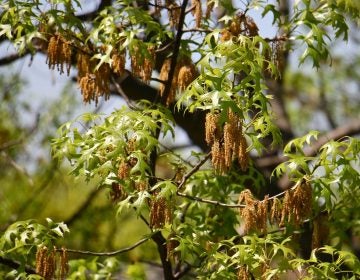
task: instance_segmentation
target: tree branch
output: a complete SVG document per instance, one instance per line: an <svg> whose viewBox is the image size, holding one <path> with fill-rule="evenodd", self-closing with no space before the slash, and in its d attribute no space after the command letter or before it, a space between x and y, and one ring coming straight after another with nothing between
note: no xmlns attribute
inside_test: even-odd
<svg viewBox="0 0 360 280"><path fill-rule="evenodd" d="M172 266L170 261L168 260L167 255L166 240L163 236L160 231L157 231L151 238L156 244L157 246L161 261L163 269L164 277L165 280L172 280L174 279L172 271Z"/></svg>
<svg viewBox="0 0 360 280"><path fill-rule="evenodd" d="M183 187L186 182L194 173L198 171L201 166L210 158L211 154L211 152L209 152L202 160L191 169L188 173L183 176L181 181L178 187L178 191L179 190Z"/></svg>
<svg viewBox="0 0 360 280"><path fill-rule="evenodd" d="M0 263L5 265L9 267L14 269L18 269L24 265L19 262L11 259L5 258L0 256ZM27 274L36 274L36 272L35 268L31 267L27 265L25 265L24 270Z"/></svg>
<svg viewBox="0 0 360 280"><path fill-rule="evenodd" d="M140 240L134 244L128 247L123 248L115 251L109 252L97 252L81 250L70 249L66 249L67 252L72 253L88 255L95 256L112 256L116 255L130 251L146 242L147 241L153 237L147 237ZM63 251L63 249L57 249L57 251Z"/></svg>

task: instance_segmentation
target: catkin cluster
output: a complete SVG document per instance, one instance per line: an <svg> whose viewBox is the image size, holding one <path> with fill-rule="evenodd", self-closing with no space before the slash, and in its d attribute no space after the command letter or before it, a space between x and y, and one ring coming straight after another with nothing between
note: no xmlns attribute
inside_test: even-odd
<svg viewBox="0 0 360 280"><path fill-rule="evenodd" d="M147 53L146 51L145 55L139 47L134 47L130 57L131 61L131 66L132 72L136 77L140 78L143 82L148 83L150 82L152 71L154 67L155 57L155 45L151 45L147 47Z"/></svg>
<svg viewBox="0 0 360 280"><path fill-rule="evenodd" d="M195 67L189 58L181 58L176 65L173 77L171 83L169 92L166 98L166 105L172 104L175 100L177 90L183 90L197 77L197 72ZM169 78L169 73L171 66L171 59L166 59L162 66L160 73L159 79L164 82L160 86L160 96L164 96L166 84Z"/></svg>
<svg viewBox="0 0 360 280"><path fill-rule="evenodd" d="M110 88L110 80L111 70L109 64L103 63L96 71L96 61L91 59L90 55L85 52L78 52L77 55L78 81L80 87L84 102L89 103L94 100L97 105L99 97L104 96L106 100L109 98Z"/></svg>
<svg viewBox="0 0 360 280"><path fill-rule="evenodd" d="M179 22L181 10L181 7L173 0L166 0L166 2L165 4L168 10L168 15L170 27L178 29Z"/></svg>
<svg viewBox="0 0 360 280"><path fill-rule="evenodd" d="M315 218L313 222L312 243L312 249L320 248L321 247L327 242L329 235L329 230L328 217L327 213L321 213Z"/></svg>
<svg viewBox="0 0 360 280"><path fill-rule="evenodd" d="M170 203L163 197L157 197L151 202L150 213L150 227L154 229L161 228L166 224L168 224L172 222L172 212Z"/></svg>
<svg viewBox="0 0 360 280"><path fill-rule="evenodd" d="M258 35L258 28L256 24L252 18L248 16L243 13L238 13L233 19L230 23L228 27L224 28L221 33L222 34L221 39L224 42L229 40L233 38L233 37L237 37L241 34L249 37L253 37Z"/></svg>
<svg viewBox="0 0 360 280"><path fill-rule="evenodd" d="M115 74L121 75L125 73L126 54L125 50L120 52L116 50L113 50L111 55L112 63L112 69Z"/></svg>
<svg viewBox="0 0 360 280"><path fill-rule="evenodd" d="M59 279L65 279L66 275L68 272L68 261L67 252L65 248L61 248L58 261L59 267L58 272L57 267L56 248L50 251L46 246L42 246L37 249L36 258L36 273L41 276L46 280ZM56 273L57 272L57 276Z"/></svg>
<svg viewBox="0 0 360 280"><path fill-rule="evenodd" d="M248 267L245 265L243 265L239 267L237 273L237 279L240 280L247 280L251 279L249 274Z"/></svg>
<svg viewBox="0 0 360 280"><path fill-rule="evenodd" d="M258 231L262 233L266 233L267 229L268 212L269 200L267 195L264 200L260 201L254 198L250 190L246 189L240 193L239 198L239 204L245 204L246 206L240 210L240 215L244 222L244 233L246 234L253 230Z"/></svg>
<svg viewBox="0 0 360 280"><path fill-rule="evenodd" d="M51 37L48 44L47 54L47 58L46 62L51 70L56 68L62 75L64 72L64 67L65 65L67 75L69 75L71 66L72 50L70 42L60 35L56 33L56 34Z"/></svg>
<svg viewBox="0 0 360 280"><path fill-rule="evenodd" d="M272 224L281 227L287 223L291 223L296 226L300 225L305 220L309 218L312 211L312 192L311 185L307 181L303 179L292 188L286 191L282 200L282 201L277 197L269 199L268 195L262 200L260 201L253 197L251 191L247 189L241 192L238 199L239 204L245 204L245 207L239 209L240 215L244 223L244 233L246 234L252 231L257 231L262 233L266 233L267 224L268 220ZM314 220L313 239L313 246L317 246L322 239L319 237L321 234L325 235L326 229L325 223L323 224L319 221Z"/></svg>
<svg viewBox="0 0 360 280"><path fill-rule="evenodd" d="M280 224L280 226L284 226L286 222L291 222L295 225L301 224L304 220L310 216L312 209L312 189L310 184L305 180L301 180L295 187L286 191L283 201L282 214Z"/></svg>
<svg viewBox="0 0 360 280"><path fill-rule="evenodd" d="M219 115L215 113L209 113L206 115L205 126L205 139L207 144L211 146L212 159L212 163L216 171L221 174L227 172L230 168L234 160L237 159L242 170L246 171L248 167L249 159L247 148L247 143L243 131L241 119L229 108L227 116L227 120L222 128L219 124Z"/></svg>

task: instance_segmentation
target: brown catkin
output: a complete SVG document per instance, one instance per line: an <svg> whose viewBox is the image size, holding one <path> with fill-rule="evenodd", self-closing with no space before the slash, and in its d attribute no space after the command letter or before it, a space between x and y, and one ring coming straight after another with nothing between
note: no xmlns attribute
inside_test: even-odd
<svg viewBox="0 0 360 280"><path fill-rule="evenodd" d="M118 183L113 182L111 186L110 195L111 201L114 202L122 201L123 200L128 196L122 185Z"/></svg>
<svg viewBox="0 0 360 280"><path fill-rule="evenodd" d="M312 189L310 184L304 179L302 179L297 185L295 189L294 188L293 199L293 204L294 206L293 211L295 220L295 224L297 225L301 224L303 220L308 219L312 211Z"/></svg>
<svg viewBox="0 0 360 280"><path fill-rule="evenodd" d="M266 195L264 199L259 203L257 219L258 221L258 228L260 229L261 233L266 233L267 231L268 210L269 200L269 195Z"/></svg>
<svg viewBox="0 0 360 280"><path fill-rule="evenodd" d="M248 169L249 161L249 157L247 149L248 146L247 145L246 139L242 133L239 138L239 143L238 156L238 160L242 171L246 171Z"/></svg>
<svg viewBox="0 0 360 280"><path fill-rule="evenodd" d="M164 197L158 197L153 200L151 204L150 215L150 227L153 228L163 228L163 226L167 223L171 223L172 221L172 213L170 204L168 203Z"/></svg>
<svg viewBox="0 0 360 280"><path fill-rule="evenodd" d="M224 154L224 150L219 140L215 140L212 146L211 151L212 159L212 163L216 173L222 174L226 172L225 159Z"/></svg>
<svg viewBox="0 0 360 280"><path fill-rule="evenodd" d="M180 19L181 9L179 5L174 1L165 1L169 4L167 4L168 11L168 15L170 27L178 29L179 19Z"/></svg>
<svg viewBox="0 0 360 280"><path fill-rule="evenodd" d="M215 1L211 0L207 0L206 10L205 14L205 18L209 19L215 5Z"/></svg>
<svg viewBox="0 0 360 280"><path fill-rule="evenodd" d="M231 166L233 157L234 141L234 133L233 128L230 123L226 123L224 126L224 150L225 164L228 169Z"/></svg>
<svg viewBox="0 0 360 280"><path fill-rule="evenodd" d="M208 145L212 145L217 138L218 130L219 114L213 113L207 113L205 121L205 140Z"/></svg>
<svg viewBox="0 0 360 280"><path fill-rule="evenodd" d="M249 275L248 268L246 265L243 265L239 267L237 273L237 279L240 280L247 280L251 279Z"/></svg>
<svg viewBox="0 0 360 280"><path fill-rule="evenodd" d="M176 92L178 87L178 76L180 67L180 63L177 63L171 83L170 88L168 95L166 99L166 105L169 105L168 106L174 102L176 96ZM159 77L159 79L164 82L160 84L160 89L159 87L160 92L160 96L164 97L164 93L167 82L168 84L169 73L171 65L171 59L166 59L162 66Z"/></svg>
<svg viewBox="0 0 360 280"><path fill-rule="evenodd" d="M113 72L119 75L121 75L125 73L126 54L125 50L119 53L118 51L114 51L111 56L113 63L112 61L112 66Z"/></svg>
<svg viewBox="0 0 360 280"><path fill-rule="evenodd" d="M192 0L192 4L193 10L192 8L192 13L195 18L195 25L198 29L201 25L202 13L201 0Z"/></svg>
<svg viewBox="0 0 360 280"><path fill-rule="evenodd" d="M138 181L140 182L135 182L135 189L140 192L143 191L145 191L148 187L148 182L146 181Z"/></svg>
<svg viewBox="0 0 360 280"><path fill-rule="evenodd" d="M92 69L92 64L90 60L91 58L87 53L79 51L78 53L77 51L77 61L78 77L78 81L80 81L82 77L84 77L89 73L91 73Z"/></svg>
<svg viewBox="0 0 360 280"><path fill-rule="evenodd" d="M66 67L66 71L68 76L70 73L72 53L71 44L66 40L59 34L55 34L50 38L47 51L47 61L46 61L50 69L54 69L56 68L62 75L64 72L64 64Z"/></svg>
<svg viewBox="0 0 360 280"><path fill-rule="evenodd" d="M67 252L66 248L63 247L60 252L60 265L59 278L62 279L66 279L66 276L69 270L68 259Z"/></svg>
<svg viewBox="0 0 360 280"><path fill-rule="evenodd" d="M313 221L312 243L312 249L320 248L321 247L325 245L328 240L329 232L328 217L327 213L320 213Z"/></svg>
<svg viewBox="0 0 360 280"><path fill-rule="evenodd" d="M179 68L178 79L178 85L180 90L182 91L186 89L190 83L194 81L197 75L197 72L195 67L191 62L189 63L188 63Z"/></svg>
<svg viewBox="0 0 360 280"><path fill-rule="evenodd" d="M49 280L54 279L56 268L56 264L55 251L53 251L49 252L48 248L45 246L43 246L37 249L36 258L36 273L41 276L46 280Z"/></svg>
<svg viewBox="0 0 360 280"><path fill-rule="evenodd" d="M291 219L293 204L292 194L291 190L287 190L285 193L283 200L283 205L282 209L281 218L279 226L281 227L285 225L285 223L290 221Z"/></svg>
<svg viewBox="0 0 360 280"><path fill-rule="evenodd" d="M258 229L258 215L257 211L258 205L259 202L254 198L250 190L246 189L240 193L238 201L239 204L243 204L247 205L243 208L239 208L239 211L240 215L244 222L244 233L246 234L250 232L251 230L255 230Z"/></svg>
<svg viewBox="0 0 360 280"><path fill-rule="evenodd" d="M271 224L279 224L281 220L281 201L277 198L273 198L272 201L270 213L270 220Z"/></svg>
<svg viewBox="0 0 360 280"><path fill-rule="evenodd" d="M155 50L156 50L154 45L149 45L147 48L148 54L147 52L147 56L145 56L143 63L143 67L141 73L141 78L145 83L149 83L151 79L152 72L154 67L155 59Z"/></svg>
<svg viewBox="0 0 360 280"><path fill-rule="evenodd" d="M221 35L220 40L221 42L225 42L230 40L232 36L231 32L226 29L224 29L221 31Z"/></svg>
<svg viewBox="0 0 360 280"><path fill-rule="evenodd" d="M118 178L122 179L126 179L129 178L131 167L125 160L121 160L121 161L118 168Z"/></svg>

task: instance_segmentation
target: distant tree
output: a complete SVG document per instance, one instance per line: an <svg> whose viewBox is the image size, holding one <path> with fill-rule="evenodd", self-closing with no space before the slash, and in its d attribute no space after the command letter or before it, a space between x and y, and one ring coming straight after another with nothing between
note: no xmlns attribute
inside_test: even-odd
<svg viewBox="0 0 360 280"><path fill-rule="evenodd" d="M352 45L359 42L358 24L360 17L360 3L350 0L243 1L213 0L100 1L95 10L82 14L82 1L57 0L53 1L3 1L0 5L0 41L4 44L11 41L17 52L0 57L0 65L6 65L27 55L46 54L49 68L69 76L73 75L85 103L107 100L113 95L119 95L128 104L106 115L88 113L60 126L57 137L51 140L52 156L59 164L65 158L69 161L72 175L97 185L98 189L106 189L116 209L113 214L130 213L144 223L142 238L132 245L111 252L61 247L69 229L67 223L47 219L47 226L33 220L18 220L3 228L0 240L0 267L8 279L109 279L118 277L125 269L131 279L145 279L148 272L138 263L123 266L120 255L152 241L164 279L273 279L293 277L297 279L357 279L360 275L360 211L359 164L360 146L359 95L360 57ZM2 119L0 149L5 158L22 137L6 126ZM163 137L176 137L179 131L181 127L190 139L191 159L186 159L180 150ZM272 28L277 31L274 37L262 37L261 16L272 20ZM107 211L100 219L112 219ZM81 220L81 209L73 215ZM8 121L11 113L2 111ZM9 167L6 160L0 163L5 168ZM82 255L100 257L81 259ZM345 51L344 42L350 42ZM97 194L96 188L89 197Z"/></svg>

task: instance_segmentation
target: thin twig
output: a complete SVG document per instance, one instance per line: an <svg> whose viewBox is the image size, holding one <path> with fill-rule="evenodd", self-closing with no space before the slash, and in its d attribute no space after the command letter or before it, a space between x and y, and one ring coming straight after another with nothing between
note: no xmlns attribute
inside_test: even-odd
<svg viewBox="0 0 360 280"><path fill-rule="evenodd" d="M134 110L136 109L136 107L129 98L123 91L122 89L114 78L113 75L111 78L112 82L114 85L118 94L124 99L128 106L130 108Z"/></svg>
<svg viewBox="0 0 360 280"><path fill-rule="evenodd" d="M109 252L97 252L81 250L71 249L66 249L67 252L72 253L88 255L95 256L112 256L116 255L130 251L144 243L152 238L153 237L147 237L140 240L134 244L128 247L123 248L115 251ZM57 251L61 251L64 249L57 249Z"/></svg>
<svg viewBox="0 0 360 280"><path fill-rule="evenodd" d="M210 158L211 154L211 152L210 152L205 156L206 157L202 160L191 169L188 173L184 175L178 187L178 191L179 190L183 187L186 182L194 173L198 171L203 164Z"/></svg>
<svg viewBox="0 0 360 280"><path fill-rule="evenodd" d="M202 198L200 197L188 195L181 192L177 191L176 195L183 197L188 198L188 199L204 203L211 204L216 206L220 206L230 208L244 208L247 206L244 204L228 204L218 201L207 199Z"/></svg>
<svg viewBox="0 0 360 280"><path fill-rule="evenodd" d="M214 200L206 199L197 196L193 196L177 191L176 195L183 197L188 198L188 199L204 203L211 204L216 206L220 206L230 208L244 208L248 205L244 204L229 204ZM302 184L295 184L294 186L286 190L268 198L267 199L267 200L271 200L284 195L287 191L292 190L293 190Z"/></svg>

